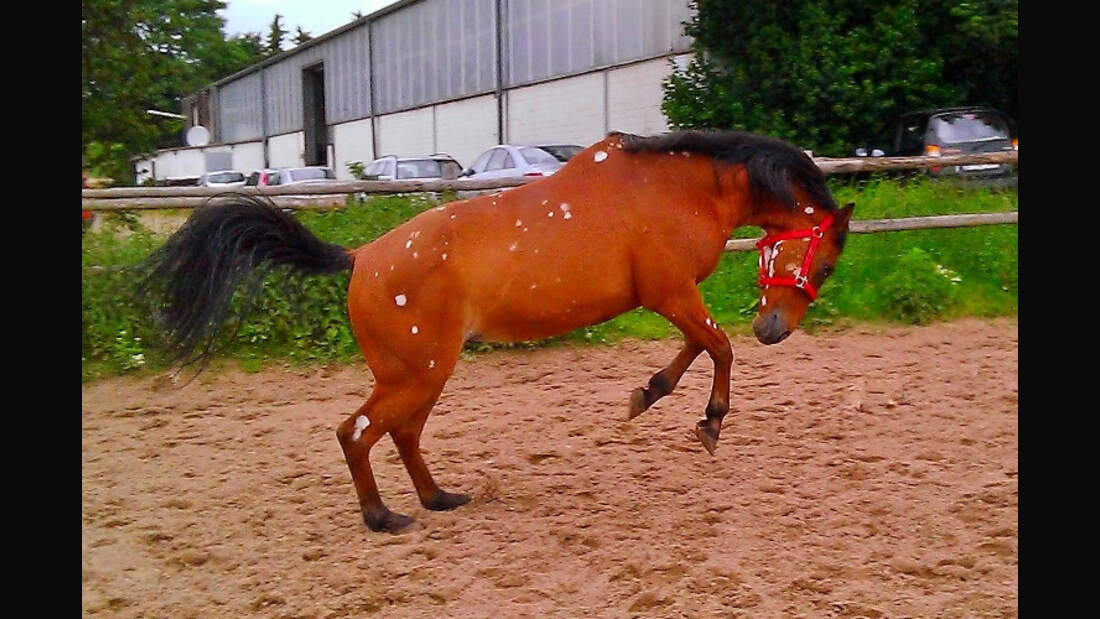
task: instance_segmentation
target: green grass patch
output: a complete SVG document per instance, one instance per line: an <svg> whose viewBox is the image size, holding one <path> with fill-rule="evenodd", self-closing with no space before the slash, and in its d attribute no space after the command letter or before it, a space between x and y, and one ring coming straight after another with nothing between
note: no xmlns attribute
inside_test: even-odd
<svg viewBox="0 0 1100 619"><path fill-rule="evenodd" d="M851 235L836 271L802 323L807 330L854 321L915 324L964 316L992 317L1018 313L1018 228L1014 225ZM102 231L82 237L82 376L84 380L126 372L163 369L169 364L159 351L160 336L133 290L132 276L123 267L137 263L164 240L142 229L136 218L123 214L107 214ZM361 359L346 316L347 275L306 279L280 272L270 275L248 321L229 329L218 344L219 357L235 361L247 371L257 371L270 363L348 362ZM940 182L875 180L856 184L834 183L833 190L838 203L856 202L856 219L894 218L945 214L999 212L1019 209L1017 191ZM438 202L424 197L383 197L335 211L300 213L299 219L322 239L350 247L365 244ZM756 281L756 252L725 253L714 273L699 288L718 322L733 332L748 332L759 296ZM626 338L657 339L680 335L663 318L645 310L635 310L603 323L542 342L507 345L471 344L469 351L506 347L533 347L565 342L607 343ZM742 228L734 236L744 238L761 234L758 228Z"/></svg>

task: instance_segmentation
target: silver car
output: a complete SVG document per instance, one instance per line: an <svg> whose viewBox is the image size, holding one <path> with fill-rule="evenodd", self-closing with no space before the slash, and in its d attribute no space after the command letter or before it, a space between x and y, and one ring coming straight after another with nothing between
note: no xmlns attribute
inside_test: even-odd
<svg viewBox="0 0 1100 619"><path fill-rule="evenodd" d="M332 169L322 166L309 166L305 167L282 168L266 171L266 180L265 185L272 186L280 186L322 182L335 180L335 175Z"/></svg>
<svg viewBox="0 0 1100 619"><path fill-rule="evenodd" d="M536 145L497 145L484 153L460 176L476 179L489 179L523 177L538 177L552 175L562 167L567 160L583 148L579 146L569 145L540 146Z"/></svg>
<svg viewBox="0 0 1100 619"><path fill-rule="evenodd" d="M223 170L208 172L200 176L197 185L201 187L226 187L241 186L245 185L246 177L242 172L230 170Z"/></svg>
<svg viewBox="0 0 1100 619"><path fill-rule="evenodd" d="M363 172L367 179L374 180L440 179L448 177L448 168L452 179L462 167L451 156L444 153L437 153L426 157L407 157L383 156L373 161Z"/></svg>

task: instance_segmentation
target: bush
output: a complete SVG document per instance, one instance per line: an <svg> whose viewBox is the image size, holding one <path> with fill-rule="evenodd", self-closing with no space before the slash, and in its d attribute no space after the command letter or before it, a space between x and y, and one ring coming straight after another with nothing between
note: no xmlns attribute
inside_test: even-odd
<svg viewBox="0 0 1100 619"><path fill-rule="evenodd" d="M948 308L954 296L953 285L961 281L960 277L954 272L935 262L925 250L914 247L900 257L894 270L883 279L880 285L886 316L909 324L925 324L942 315Z"/></svg>

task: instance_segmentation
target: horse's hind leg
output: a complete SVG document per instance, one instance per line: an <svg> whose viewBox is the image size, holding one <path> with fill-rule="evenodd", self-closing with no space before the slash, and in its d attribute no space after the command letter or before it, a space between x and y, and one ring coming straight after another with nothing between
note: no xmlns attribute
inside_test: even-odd
<svg viewBox="0 0 1100 619"><path fill-rule="evenodd" d="M425 464L419 445L424 426L438 396L438 391L429 403L391 431L391 435L413 483L422 504L425 508L436 511L452 509L467 503L471 500L468 495L443 491L438 487Z"/></svg>
<svg viewBox="0 0 1100 619"><path fill-rule="evenodd" d="M426 397L415 389L387 383L376 383L369 399L358 411L339 425L337 434L353 479L365 523L372 531L399 531L413 522L412 518L390 511L381 499L369 460L371 448L383 435L407 422L406 417L423 407Z"/></svg>
<svg viewBox="0 0 1100 619"><path fill-rule="evenodd" d="M631 394L629 401L629 407L628 420L636 417L653 405L657 400L673 391L686 370L702 351L703 347L689 340L670 364L653 375L646 386L635 389Z"/></svg>

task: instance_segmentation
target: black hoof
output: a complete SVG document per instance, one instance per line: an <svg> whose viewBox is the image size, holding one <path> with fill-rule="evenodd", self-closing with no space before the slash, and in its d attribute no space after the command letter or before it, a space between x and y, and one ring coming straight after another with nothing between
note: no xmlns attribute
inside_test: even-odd
<svg viewBox="0 0 1100 619"><path fill-rule="evenodd" d="M410 517L387 510L375 514L368 514L364 513L364 520L366 524L372 531L381 532L397 533L402 531L413 523L414 519Z"/></svg>
<svg viewBox="0 0 1100 619"><path fill-rule="evenodd" d="M435 511L442 511L454 509L471 501L471 497L469 495L439 491L427 501L422 501L423 506L427 509Z"/></svg>
<svg viewBox="0 0 1100 619"><path fill-rule="evenodd" d="M643 388L636 388L631 394L629 400L628 420L632 420L646 410L647 410L650 404L647 400L646 390Z"/></svg>
<svg viewBox="0 0 1100 619"><path fill-rule="evenodd" d="M697 423L695 431L697 437L710 455L714 456L716 450L719 434L720 425L716 428L713 423L707 420L702 420Z"/></svg>

